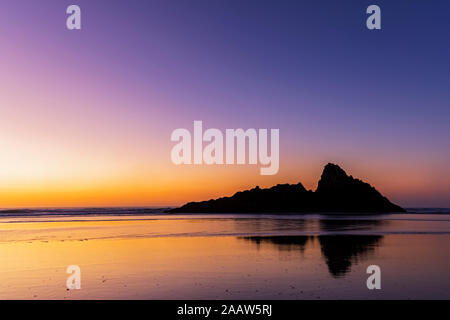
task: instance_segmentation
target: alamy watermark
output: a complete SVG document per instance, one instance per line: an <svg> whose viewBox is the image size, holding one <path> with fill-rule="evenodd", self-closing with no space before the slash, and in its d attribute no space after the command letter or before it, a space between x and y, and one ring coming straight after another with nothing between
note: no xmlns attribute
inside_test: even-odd
<svg viewBox="0 0 450 320"><path fill-rule="evenodd" d="M67 273L71 275L67 278L66 283L67 290L72 290L77 289L77 290L81 289L81 270L79 266L77 265L69 265L66 270L66 274Z"/></svg>
<svg viewBox="0 0 450 320"><path fill-rule="evenodd" d="M79 5L72 4L67 7L66 12L69 16L66 19L66 26L68 30L81 30L81 9ZM366 18L366 25L367 29L372 30L381 30L381 8L377 5L371 5L367 7L367 8L365 13L371 15Z"/></svg>
<svg viewBox="0 0 450 320"><path fill-rule="evenodd" d="M368 278L366 282L367 288L370 290L379 289L377 290L381 289L381 270L379 266L377 265L371 265L367 267L366 272L367 274L371 274Z"/></svg>
<svg viewBox="0 0 450 320"><path fill-rule="evenodd" d="M193 164L198 165L205 164L210 165L214 164L221 165L243 164L260 165L260 175L273 175L277 173L279 169L279 129L270 129L270 137L268 129L255 129L251 128L244 131L244 129L226 129L224 134L218 129L212 128L208 129L203 132L203 125L202 121L194 121L193 135L189 130L183 128L175 129L171 135L171 141L178 142L172 149L171 154L171 159L173 163L177 165L184 164L188 165ZM270 140L270 155L269 152L269 138Z"/></svg>
<svg viewBox="0 0 450 320"><path fill-rule="evenodd" d="M81 8L77 5L71 5L67 7L66 12L69 15L66 20L66 26L68 30L80 30L81 28Z"/></svg>

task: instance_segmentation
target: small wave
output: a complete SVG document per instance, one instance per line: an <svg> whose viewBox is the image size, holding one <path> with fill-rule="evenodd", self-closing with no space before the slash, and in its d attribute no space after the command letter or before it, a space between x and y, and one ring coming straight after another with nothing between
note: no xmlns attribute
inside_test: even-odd
<svg viewBox="0 0 450 320"><path fill-rule="evenodd" d="M450 208L407 208L407 212L409 213L420 214L450 214Z"/></svg>
<svg viewBox="0 0 450 320"><path fill-rule="evenodd" d="M0 217L26 217L49 216L81 216L104 215L143 215L160 214L170 208L148 208L144 207L132 208L106 208L54 208L32 209L24 208L26 209L0 209Z"/></svg>
<svg viewBox="0 0 450 320"><path fill-rule="evenodd" d="M436 222L439 218L446 222L450 214L450 208L408 208L408 213L376 214L362 214L353 213L349 214L345 213L336 214L324 213L306 213L300 214L296 213L288 214L259 214L255 213L249 214L237 214L233 213L227 214L219 214L215 213L207 214L168 214L164 212L170 207L86 207L84 208L29 208L7 209L0 209L0 218L25 218L52 217L98 217L105 216L109 219L113 216L143 216L158 216L157 219L173 219L185 217L192 219L275 219L279 220L284 219L315 219L326 220L324 219L349 220L422 220L426 221L430 219Z"/></svg>

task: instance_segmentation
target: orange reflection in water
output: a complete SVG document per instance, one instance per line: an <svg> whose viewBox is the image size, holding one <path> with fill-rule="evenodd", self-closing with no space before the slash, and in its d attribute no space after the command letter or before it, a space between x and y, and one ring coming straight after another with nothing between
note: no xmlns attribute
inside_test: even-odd
<svg viewBox="0 0 450 320"><path fill-rule="evenodd" d="M318 234L290 236L203 236L201 230L212 228L218 232L232 228L242 230L251 225L259 225L258 230L265 230L266 225L278 224L267 219L238 221L231 219L168 219L137 221L69 221L21 223L0 223L2 238L0 242L0 299L255 299L382 298L449 298L450 248L444 244L449 243L450 236L445 234L355 235L328 235ZM366 267L372 264L380 265L382 272L382 291L371 291L366 288ZM81 269L81 289L68 291L66 287L66 267L77 264ZM190 230L190 236L183 235Z"/></svg>

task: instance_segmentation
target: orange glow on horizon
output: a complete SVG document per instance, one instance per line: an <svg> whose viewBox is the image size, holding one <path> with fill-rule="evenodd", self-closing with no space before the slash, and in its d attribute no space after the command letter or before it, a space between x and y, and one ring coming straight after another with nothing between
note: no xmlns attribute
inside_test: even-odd
<svg viewBox="0 0 450 320"><path fill-rule="evenodd" d="M165 166L161 165L157 168L139 167L114 175L114 167L98 175L90 175L90 170L84 175L63 176L51 179L46 179L41 176L30 177L27 184L24 179L16 183L11 183L7 186L0 186L0 208L37 207L142 206L177 206L190 201L198 201L225 196L230 196L236 192L252 188L257 185L263 188L268 187L281 183L296 183L300 182L308 189L314 190L320 177L322 166L306 164L307 169L299 170L292 165L288 167L281 167L279 174L274 176L259 176L257 166L176 166L169 163ZM420 194L424 196L430 196L439 192L438 188L432 186L431 174L417 174L411 177L409 168L387 170L387 168L377 171L368 172L361 166L354 166L350 168L342 166L348 173L373 185L393 202L406 198L413 194ZM304 174L294 174L300 171Z"/></svg>

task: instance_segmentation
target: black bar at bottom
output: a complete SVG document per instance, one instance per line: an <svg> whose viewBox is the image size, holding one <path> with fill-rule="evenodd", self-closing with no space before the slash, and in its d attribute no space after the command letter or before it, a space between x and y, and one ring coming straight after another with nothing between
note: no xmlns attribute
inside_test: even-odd
<svg viewBox="0 0 450 320"><path fill-rule="evenodd" d="M311 319L329 317L336 319L373 319L377 318L382 320L395 314L405 317L429 317L433 314L447 314L450 305L450 301L367 301L359 300L351 301L347 300L297 301L262 300L258 301L212 300L201 300L197 301L187 300L159 300L131 301L115 300L103 301L99 300L79 301L0 301L0 307L3 313L8 309L17 317L27 316L37 317L39 314L48 318L54 317L60 319L68 316L82 319L96 317L103 319L110 316L126 320L138 318L149 319L268 319Z"/></svg>

